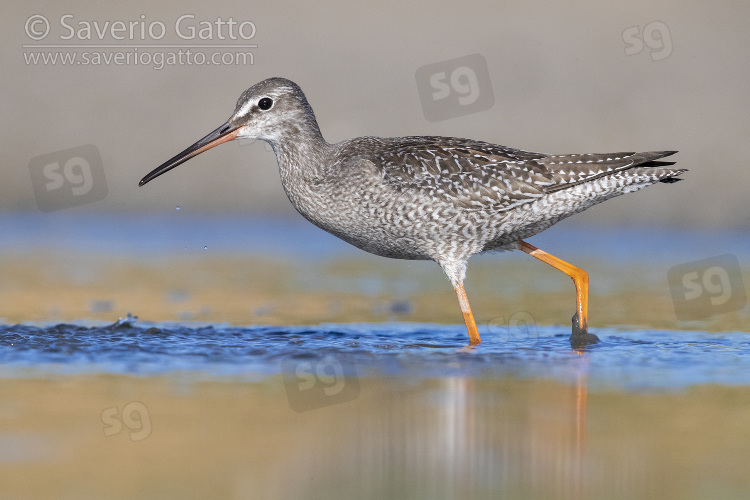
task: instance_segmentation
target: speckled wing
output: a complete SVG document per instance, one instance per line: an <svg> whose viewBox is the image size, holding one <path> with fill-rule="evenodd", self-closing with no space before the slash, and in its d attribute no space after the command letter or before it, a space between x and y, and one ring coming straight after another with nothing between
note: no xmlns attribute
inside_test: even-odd
<svg viewBox="0 0 750 500"><path fill-rule="evenodd" d="M685 171L660 168L673 163L653 161L675 152L671 151L643 153L584 154L554 155L524 151L472 140L440 137L407 137L384 140L383 146L370 159L378 166L384 181L400 192L419 191L468 209L503 211L531 202L550 193L638 167L638 174L645 172L654 177L653 181L668 180Z"/></svg>
<svg viewBox="0 0 750 500"><path fill-rule="evenodd" d="M401 192L418 191L468 209L504 211L544 196L546 187L552 186L555 182L548 169L538 162L544 155L471 140L440 137L407 137L385 140L385 147L376 152L370 159L377 165L386 183Z"/></svg>

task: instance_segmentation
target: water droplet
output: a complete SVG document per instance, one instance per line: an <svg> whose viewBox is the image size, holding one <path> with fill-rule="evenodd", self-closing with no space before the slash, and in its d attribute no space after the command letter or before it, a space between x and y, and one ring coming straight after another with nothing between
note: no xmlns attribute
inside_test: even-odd
<svg viewBox="0 0 750 500"><path fill-rule="evenodd" d="M206 250L207 250L207 246L204 246L203 249Z"/></svg>
<svg viewBox="0 0 750 500"><path fill-rule="evenodd" d="M176 210L180 211L179 210L181 209L180 206L176 206Z"/></svg>

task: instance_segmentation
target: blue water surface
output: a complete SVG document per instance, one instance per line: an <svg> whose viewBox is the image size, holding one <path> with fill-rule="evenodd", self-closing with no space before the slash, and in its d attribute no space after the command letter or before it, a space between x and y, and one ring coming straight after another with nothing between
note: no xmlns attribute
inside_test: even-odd
<svg viewBox="0 0 750 500"><path fill-rule="evenodd" d="M157 255L194 253L247 253L298 258L337 258L369 255L314 226L300 216L284 217L267 217L236 214L200 215L174 210L168 213L143 214L55 212L47 214L32 212L0 213L0 227L4 231L0 243L0 251L27 252L46 249L56 252L78 252L145 257ZM582 258L594 258L615 263L640 262L661 265L672 265L728 253L733 254L743 263L750 259L750 242L746 228L728 229L709 229L653 227L646 224L629 227L592 226L568 219L529 239L531 243L555 253Z"/></svg>
<svg viewBox="0 0 750 500"><path fill-rule="evenodd" d="M109 325L61 324L53 325L0 325L0 377L47 376L61 374L107 373L150 376L180 372L193 372L209 378L259 379L280 373L283 365L291 360L310 360L332 357L344 366L353 367L359 376L462 377L540 377L571 381L586 374L590 388L618 388L626 390L677 390L698 384L750 385L750 334L643 330L625 331L597 329L601 342L582 351L573 351L568 341L569 328L536 326L533 331L498 330L484 334L482 345L465 349L466 335L464 326L406 323L366 324L332 324L313 326L260 326L184 325L168 323L139 323L131 317Z"/></svg>

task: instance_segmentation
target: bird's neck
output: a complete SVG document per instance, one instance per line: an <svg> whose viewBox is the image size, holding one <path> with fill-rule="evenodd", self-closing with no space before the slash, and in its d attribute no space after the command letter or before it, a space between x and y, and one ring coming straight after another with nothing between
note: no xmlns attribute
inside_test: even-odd
<svg viewBox="0 0 750 500"><path fill-rule="evenodd" d="M323 175L331 145L326 142L321 133L316 121L312 118L295 123L285 128L281 136L270 142L277 157L283 183L295 178L305 180L309 182L315 182L317 178Z"/></svg>

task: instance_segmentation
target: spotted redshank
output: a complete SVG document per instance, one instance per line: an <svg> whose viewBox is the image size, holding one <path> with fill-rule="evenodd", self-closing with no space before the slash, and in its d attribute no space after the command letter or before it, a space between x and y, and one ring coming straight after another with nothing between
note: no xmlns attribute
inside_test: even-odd
<svg viewBox="0 0 750 500"><path fill-rule="evenodd" d="M151 172L140 181L141 186L212 147L237 138L260 139L270 144L276 154L283 188L296 210L316 226L369 253L392 258L436 261L454 285L472 346L482 342L463 285L468 259L475 254L492 250L521 250L572 277L576 291L576 310L572 322L571 344L576 348L599 340L588 332L588 273L523 241L569 216L611 198L659 182L674 183L685 170L668 168L673 162L656 161L676 151L552 155L521 150L468 139L427 136L392 138L362 137L331 144L324 140L312 109L298 84L284 78L270 78L251 87L240 96L232 116L221 126Z"/></svg>

